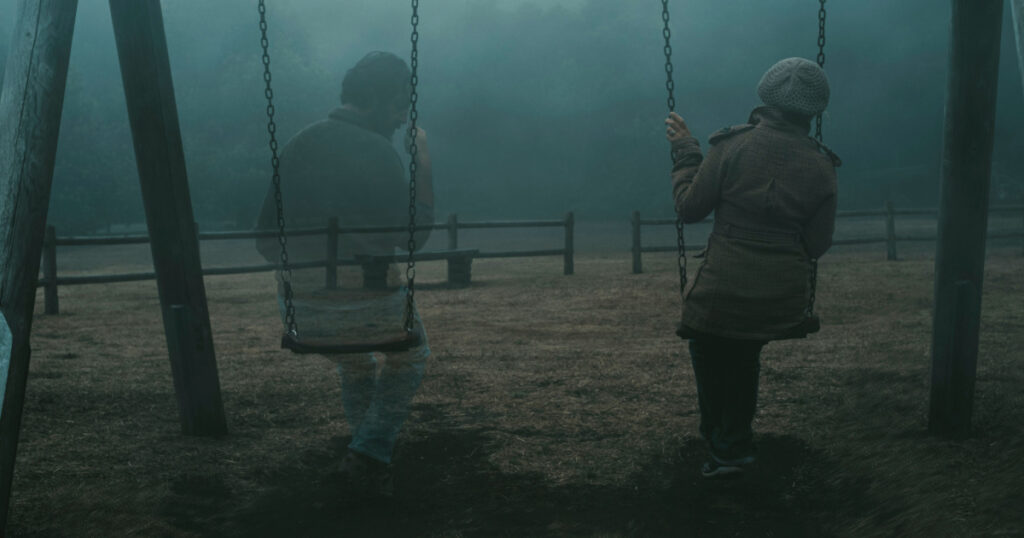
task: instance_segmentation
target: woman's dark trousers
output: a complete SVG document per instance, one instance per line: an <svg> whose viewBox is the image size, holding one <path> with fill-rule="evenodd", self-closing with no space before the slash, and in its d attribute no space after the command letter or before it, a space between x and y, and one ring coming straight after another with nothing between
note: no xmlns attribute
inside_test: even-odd
<svg viewBox="0 0 1024 538"><path fill-rule="evenodd" d="M719 463L748 463L753 461L755 450L753 441L752 422L756 410L760 365L759 356L765 342L733 339L713 336L701 336L690 340L689 348L697 386L701 419L700 432L709 443L712 455Z"/></svg>

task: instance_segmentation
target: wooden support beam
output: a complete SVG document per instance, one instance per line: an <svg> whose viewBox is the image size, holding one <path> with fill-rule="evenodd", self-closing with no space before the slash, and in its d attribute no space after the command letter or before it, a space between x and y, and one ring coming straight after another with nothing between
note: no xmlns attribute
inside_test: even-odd
<svg viewBox="0 0 1024 538"><path fill-rule="evenodd" d="M455 287L463 287L468 286L471 282L472 265L473 259L478 252L476 251L469 251L461 255L448 258L447 263L447 281L450 286Z"/></svg>
<svg viewBox="0 0 1024 538"><path fill-rule="evenodd" d="M338 261L338 247L339 231L338 217L330 217L328 221L326 240L326 250L327 262L325 272L325 289L337 289L338 283L338 273L337 269Z"/></svg>
<svg viewBox="0 0 1024 538"><path fill-rule="evenodd" d="M964 437L970 433L974 381L979 335L982 285L986 242L992 150L993 146L1003 9L1003 0L952 0L952 30L942 169L941 200L935 270L935 299L932 344L932 382L930 400L929 431L933 434L952 437Z"/></svg>
<svg viewBox="0 0 1024 538"><path fill-rule="evenodd" d="M1015 39L1018 64L1018 74L1024 84L1024 0L1010 0L1009 4L1012 16L1015 33ZM1024 243L1022 243L1022 255L1024 255Z"/></svg>
<svg viewBox="0 0 1024 538"><path fill-rule="evenodd" d="M1018 74L1024 82L1024 0L1010 0L1009 4L1012 16L1015 33L1016 50L1019 70Z"/></svg>
<svg viewBox="0 0 1024 538"><path fill-rule="evenodd" d="M574 213L570 210L565 217L564 243L563 266L563 274L567 276L574 274L574 251L575 223Z"/></svg>
<svg viewBox="0 0 1024 538"><path fill-rule="evenodd" d="M30 358L29 338L34 308L39 266L50 195L77 5L77 0L21 0L18 7L3 87L0 91L0 309L3 319L0 323L0 376L2 399L0 414L0 534L4 534L6 524Z"/></svg>
<svg viewBox="0 0 1024 538"><path fill-rule="evenodd" d="M456 214L450 214L447 221L448 250L458 250L458 218Z"/></svg>
<svg viewBox="0 0 1024 538"><path fill-rule="evenodd" d="M885 202L886 222L887 252L887 261L898 261L896 226L894 204L890 201Z"/></svg>
<svg viewBox="0 0 1024 538"><path fill-rule="evenodd" d="M43 246L44 246L42 264L43 275L46 282L44 289L44 313L48 315L55 315L59 314L59 302L57 282L57 258L56 235L55 227L51 226L47 226L45 230Z"/></svg>
<svg viewBox="0 0 1024 538"><path fill-rule="evenodd" d="M183 433L190 435L210 436L223 435L227 431L222 402L198 246L160 4L158 0L110 0L111 13L124 86L161 305Z"/></svg>
<svg viewBox="0 0 1024 538"><path fill-rule="evenodd" d="M643 272L642 267L642 251L641 216L639 211L634 211L631 219L632 243L631 252L632 250L632 270L633 274L639 274Z"/></svg>

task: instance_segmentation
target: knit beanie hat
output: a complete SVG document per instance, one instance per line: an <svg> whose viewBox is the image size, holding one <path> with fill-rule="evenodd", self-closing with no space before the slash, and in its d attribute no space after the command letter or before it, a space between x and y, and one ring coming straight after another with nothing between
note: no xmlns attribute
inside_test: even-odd
<svg viewBox="0 0 1024 538"><path fill-rule="evenodd" d="M758 86L758 95L764 104L806 116L815 116L823 112L828 105L830 94L828 78L824 71L815 63L803 58L794 57L782 60L775 64L763 75Z"/></svg>

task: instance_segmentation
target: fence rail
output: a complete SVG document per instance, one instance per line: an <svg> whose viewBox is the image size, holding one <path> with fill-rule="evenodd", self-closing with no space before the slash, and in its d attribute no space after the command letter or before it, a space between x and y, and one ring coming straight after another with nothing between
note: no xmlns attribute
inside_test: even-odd
<svg viewBox="0 0 1024 538"><path fill-rule="evenodd" d="M887 202L882 210L837 211L837 219L846 218L881 217L885 223L885 236L841 239L832 241L833 246L876 244L886 244L888 261L898 259L897 242L929 242L938 240L936 235L918 236L907 236L896 234L896 216L939 216L939 210L935 208L896 209L891 202ZM632 233L632 244L631 248L633 269L633 273L642 273L642 253L653 253L677 252L677 246L644 246L642 240L642 227L647 226L660 226L675 225L676 219L643 219L639 211L634 211L631 219ZM988 235L989 239L1005 239L1024 238L1024 220L1022 220L1022 231L1004 230L990 231ZM1011 214L1020 213L1024 216L1024 205L1005 205L989 207L989 214ZM687 246L686 251L702 250L704 246L696 247ZM700 223L711 223L712 219L706 219Z"/></svg>
<svg viewBox="0 0 1024 538"><path fill-rule="evenodd" d="M149 244L149 235L72 236L58 237L53 226L48 226L44 238L42 266L42 275L37 285L45 289L45 314L59 314L59 304L57 292L59 286L126 282L156 279L156 272L150 272L60 277L57 273L57 246L104 246ZM568 212L563 219L550 220L496 221L461 222L455 214L450 215L446 222L419 226L417 230L447 230L447 252L458 250L459 230L476 229L562 227L564 231L563 248L510 251L480 251L475 258L502 258L563 256L563 275L574 275L575 216L573 212ZM288 231L288 237L325 235L325 259L291 264L292 269L309 269L324 268L327 286L336 281L337 266L362 265L356 258L339 258L337 254L338 236L345 234L389 233L408 232L407 226L385 227L339 227L337 218L330 218L326 227L300 228ZM202 232L197 234L199 241L236 240L277 238L277 231L240 231L236 232ZM265 263L245 266L202 268L203 275L230 275L271 271L279 268L278 264Z"/></svg>

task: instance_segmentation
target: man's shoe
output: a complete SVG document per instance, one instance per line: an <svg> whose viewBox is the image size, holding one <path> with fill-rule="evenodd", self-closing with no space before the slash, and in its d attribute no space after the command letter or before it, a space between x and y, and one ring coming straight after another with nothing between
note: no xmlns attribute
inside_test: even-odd
<svg viewBox="0 0 1024 538"><path fill-rule="evenodd" d="M703 478L715 478L738 477L745 471L741 465L729 465L720 463L713 458L703 464L700 471Z"/></svg>
<svg viewBox="0 0 1024 538"><path fill-rule="evenodd" d="M356 452L349 450L341 464L341 475L346 487L346 491L358 495L372 497L392 497L394 493L392 466Z"/></svg>
<svg viewBox="0 0 1024 538"><path fill-rule="evenodd" d="M723 459L712 453L710 460L703 464L701 471L702 476L706 478L711 478L731 476L739 476L744 472L744 468L753 463L757 458L753 455L749 455L738 458L730 459Z"/></svg>

